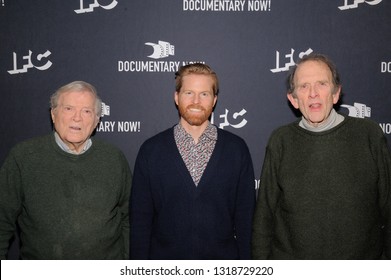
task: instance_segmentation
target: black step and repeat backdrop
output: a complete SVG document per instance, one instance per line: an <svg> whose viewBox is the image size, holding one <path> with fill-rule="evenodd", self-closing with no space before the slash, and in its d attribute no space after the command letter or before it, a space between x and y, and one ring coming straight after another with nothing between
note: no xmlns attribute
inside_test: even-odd
<svg viewBox="0 0 391 280"><path fill-rule="evenodd" d="M75 80L84 80L96 86L104 102L104 114L95 134L120 147L127 157L132 168L141 143L153 135L177 123L178 117L173 99L174 89L174 74L180 65L195 62L206 62L217 72L221 85L219 99L212 118L213 123L244 138L248 144L252 155L257 178L259 178L266 144L272 130L297 118L287 101L285 81L289 70L299 58L312 52L327 54L336 62L342 77L343 95L339 111L360 118L371 118L380 125L391 144L391 0L336 0L324 1L302 0L55 0L0 0L0 111L2 115L0 123L0 163L2 164L11 147L19 141L49 132L51 128L49 109L49 97L59 86Z"/></svg>

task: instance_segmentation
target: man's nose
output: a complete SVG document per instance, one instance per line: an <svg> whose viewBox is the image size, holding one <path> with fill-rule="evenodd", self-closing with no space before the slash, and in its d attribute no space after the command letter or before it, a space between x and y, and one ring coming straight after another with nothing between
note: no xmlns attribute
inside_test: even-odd
<svg viewBox="0 0 391 280"><path fill-rule="evenodd" d="M81 110L75 110L73 117L73 120L78 121L82 119Z"/></svg>
<svg viewBox="0 0 391 280"><path fill-rule="evenodd" d="M310 97L313 98L318 96L318 92L317 87L316 85L311 85L310 88Z"/></svg>
<svg viewBox="0 0 391 280"><path fill-rule="evenodd" d="M199 103L200 101L200 94L194 94L193 99L193 103Z"/></svg>

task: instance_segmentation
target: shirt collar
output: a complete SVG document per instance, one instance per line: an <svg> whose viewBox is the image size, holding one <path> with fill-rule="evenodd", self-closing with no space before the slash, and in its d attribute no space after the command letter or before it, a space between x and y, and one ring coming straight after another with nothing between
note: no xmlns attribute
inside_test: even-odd
<svg viewBox="0 0 391 280"><path fill-rule="evenodd" d="M88 150L92 145L92 141L91 138L88 139L84 145L84 146L80 153L77 153L69 148L65 143L60 137L57 132L54 132L55 140L58 146L64 151L71 154L82 154Z"/></svg>
<svg viewBox="0 0 391 280"><path fill-rule="evenodd" d="M217 141L217 137L218 135L216 126L212 125L209 121L208 125L200 137L200 142L207 139L214 141ZM188 133L186 131L180 123L178 123L174 128L174 132L175 136L180 137L184 137L192 139L191 135Z"/></svg>
<svg viewBox="0 0 391 280"><path fill-rule="evenodd" d="M217 141L217 135L218 135L216 126L212 125L209 121L208 125L203 133L200 138L209 138L210 140Z"/></svg>

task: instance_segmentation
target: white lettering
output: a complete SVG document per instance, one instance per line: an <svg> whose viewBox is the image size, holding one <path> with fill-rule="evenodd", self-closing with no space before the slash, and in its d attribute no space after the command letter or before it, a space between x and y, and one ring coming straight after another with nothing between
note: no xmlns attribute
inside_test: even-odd
<svg viewBox="0 0 391 280"><path fill-rule="evenodd" d="M290 67L295 65L294 57L293 57L295 50L291 48L291 50L290 54L286 54L285 57L285 58L289 59L289 61L285 63L283 67L280 66L280 52L278 51L276 51L276 66L274 69L270 69L271 72L275 73L279 72L288 71ZM310 48L306 50L308 51L302 52L300 52L298 56L300 59L309 54L313 52L314 51Z"/></svg>
<svg viewBox="0 0 391 280"><path fill-rule="evenodd" d="M256 190L259 189L260 185L260 180L258 179L259 180L255 179L255 188Z"/></svg>
<svg viewBox="0 0 391 280"><path fill-rule="evenodd" d="M186 65L190 64L199 63L205 64L205 62L201 61L184 61L183 60L182 65Z"/></svg>
<svg viewBox="0 0 391 280"><path fill-rule="evenodd" d="M140 121L121 121L119 122L118 123L118 132L140 132Z"/></svg>
<svg viewBox="0 0 391 280"><path fill-rule="evenodd" d="M231 12L240 11L244 11L244 8L246 0L183 0L183 11L226 11ZM270 3L270 0L261 0L264 1L269 1Z"/></svg>
<svg viewBox="0 0 391 280"><path fill-rule="evenodd" d="M270 11L271 1L269 0L249 0L248 5L248 11Z"/></svg>
<svg viewBox="0 0 391 280"><path fill-rule="evenodd" d="M112 132L114 131L115 121L101 121L96 128L97 132Z"/></svg>
<svg viewBox="0 0 391 280"><path fill-rule="evenodd" d="M344 0L344 4L345 5L337 7L341 10L344 10L357 8L359 4L366 3L373 6L378 4L383 1L381 0L373 0L369 1L361 0ZM352 4L349 4L350 3Z"/></svg>
<svg viewBox="0 0 391 280"><path fill-rule="evenodd" d="M118 71L121 72L177 72L181 63L176 61L118 61Z"/></svg>
<svg viewBox="0 0 391 280"><path fill-rule="evenodd" d="M381 128L382 129L384 134L391 134L391 123L381 123L379 124Z"/></svg>
<svg viewBox="0 0 391 280"><path fill-rule="evenodd" d="M381 62L381 73L387 73L385 72L391 73L391 62Z"/></svg>
<svg viewBox="0 0 391 280"><path fill-rule="evenodd" d="M74 10L77 14L92 12L93 12L94 8L100 7L106 10L108 10L112 9L118 4L117 0L113 0L110 4L106 5L101 5L98 0L94 0L94 2L87 7L89 8L84 8L84 1L86 0L80 0L80 9Z"/></svg>
<svg viewBox="0 0 391 280"><path fill-rule="evenodd" d="M22 68L18 69L17 66L17 55L14 51L13 54L13 61L14 67L13 69L8 71L9 74L12 74L25 73L31 68L35 68L42 71L46 70L52 66L52 62L49 60L46 61L46 63L40 66L37 66L32 63L32 52L33 51L29 50L29 54L25 56L21 57L27 62L23 64ZM51 53L48 49L45 53L36 55L36 58L40 63L43 58L48 58L51 54Z"/></svg>

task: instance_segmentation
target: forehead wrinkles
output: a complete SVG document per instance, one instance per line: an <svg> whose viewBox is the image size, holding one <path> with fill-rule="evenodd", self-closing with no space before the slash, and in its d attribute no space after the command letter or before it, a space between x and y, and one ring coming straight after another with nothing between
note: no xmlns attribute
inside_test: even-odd
<svg viewBox="0 0 391 280"><path fill-rule="evenodd" d="M332 79L332 74L330 70L326 64L322 62L318 61L308 61L301 64L299 65L296 71L295 79L296 83L300 83L310 81L331 81Z"/></svg>

